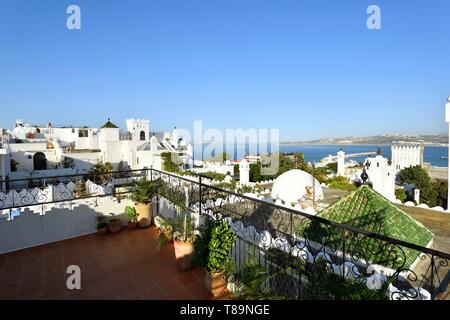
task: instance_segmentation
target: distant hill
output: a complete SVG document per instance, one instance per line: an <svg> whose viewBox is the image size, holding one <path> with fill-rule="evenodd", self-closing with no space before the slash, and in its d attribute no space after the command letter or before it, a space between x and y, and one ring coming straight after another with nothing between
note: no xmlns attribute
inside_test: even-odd
<svg viewBox="0 0 450 320"><path fill-rule="evenodd" d="M422 143L428 146L448 146L448 136L445 132L441 134L429 135L408 135L388 134L364 137L349 137L331 138L303 141L286 141L280 143L282 144L291 144L314 145L391 145L400 142L411 142Z"/></svg>

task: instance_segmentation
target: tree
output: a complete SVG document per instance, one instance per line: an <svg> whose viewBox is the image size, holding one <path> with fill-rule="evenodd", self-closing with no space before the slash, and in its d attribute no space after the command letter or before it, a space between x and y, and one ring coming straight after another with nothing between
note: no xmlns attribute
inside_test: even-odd
<svg viewBox="0 0 450 320"><path fill-rule="evenodd" d="M444 180L437 180L432 182L432 187L436 192L436 206L440 206L444 208L445 209L447 209L448 189L448 182Z"/></svg>
<svg viewBox="0 0 450 320"><path fill-rule="evenodd" d="M335 177L334 177L328 180L328 187L330 188L344 190L348 191L352 191L356 189L356 185L353 183L347 181L349 180L345 177L339 176Z"/></svg>
<svg viewBox="0 0 450 320"><path fill-rule="evenodd" d="M436 206L438 196L438 192L436 191L430 178L427 172L419 165L402 169L398 174L399 178L403 183L408 184L412 184L416 188L420 189L420 200L426 204L431 207Z"/></svg>

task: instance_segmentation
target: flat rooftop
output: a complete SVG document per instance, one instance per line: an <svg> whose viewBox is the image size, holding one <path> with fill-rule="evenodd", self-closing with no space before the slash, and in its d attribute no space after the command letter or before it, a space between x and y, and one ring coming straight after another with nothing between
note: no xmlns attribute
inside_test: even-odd
<svg viewBox="0 0 450 320"><path fill-rule="evenodd" d="M199 268L188 271L179 271L176 266L173 244L169 244L159 250L157 243L157 232L155 227L144 229L124 230L117 234L111 234L101 235L93 234L48 244L0 255L0 299L162 299L187 299L198 300L213 299L204 286L204 271ZM81 290L69 290L66 286L66 281L69 276L65 270L70 265L78 265L81 270Z"/></svg>

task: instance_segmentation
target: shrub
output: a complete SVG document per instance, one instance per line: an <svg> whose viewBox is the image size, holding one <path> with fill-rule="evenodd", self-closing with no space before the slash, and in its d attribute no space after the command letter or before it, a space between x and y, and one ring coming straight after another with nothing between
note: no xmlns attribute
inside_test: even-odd
<svg viewBox="0 0 450 320"><path fill-rule="evenodd" d="M343 190L348 191L352 191L356 189L356 185L355 184L348 181L347 178L340 176L336 177L334 177L330 179L327 180L328 184L328 187L331 188Z"/></svg>
<svg viewBox="0 0 450 320"><path fill-rule="evenodd" d="M405 202L407 198L407 194L405 190L406 189L400 188L402 189L395 189L395 194L396 198L402 202L403 203Z"/></svg>

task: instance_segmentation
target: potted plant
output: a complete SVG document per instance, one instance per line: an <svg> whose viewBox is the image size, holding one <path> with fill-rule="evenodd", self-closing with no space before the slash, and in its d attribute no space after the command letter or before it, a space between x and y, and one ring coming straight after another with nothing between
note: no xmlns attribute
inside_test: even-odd
<svg viewBox="0 0 450 320"><path fill-rule="evenodd" d="M226 266L229 259L229 252L233 246L237 237L233 231L227 223L223 221L212 221L208 227L210 234L205 234L206 241L209 238L208 246L206 252L207 252L205 270L206 268L205 279L205 285L207 290L211 292L215 296L222 294L228 283L225 271Z"/></svg>
<svg viewBox="0 0 450 320"><path fill-rule="evenodd" d="M129 221L127 226L129 229L133 229L136 228L137 224L137 216L138 216L135 208L130 206L126 206L125 211L125 215L128 217Z"/></svg>
<svg viewBox="0 0 450 320"><path fill-rule="evenodd" d="M193 267L193 263L195 251L194 243L197 235L196 232L195 227L190 216L186 213L181 216L174 219L173 222L173 235L175 256L177 264L177 267L181 270L188 270Z"/></svg>
<svg viewBox="0 0 450 320"><path fill-rule="evenodd" d="M131 194L130 198L135 202L135 207L138 217L137 216L138 227L146 227L150 226L152 219L152 200L156 195L158 191L160 183L156 180L151 181L144 177L137 181L132 185L130 190Z"/></svg>
<svg viewBox="0 0 450 320"><path fill-rule="evenodd" d="M110 213L111 217L109 220L108 225L108 230L112 233L116 233L120 232L123 226L123 224L120 218L116 217L115 217L113 213Z"/></svg>
<svg viewBox="0 0 450 320"><path fill-rule="evenodd" d="M103 215L99 215L98 217L97 215L97 234L106 234L108 231L108 225L106 221L105 222L105 218Z"/></svg>

